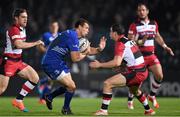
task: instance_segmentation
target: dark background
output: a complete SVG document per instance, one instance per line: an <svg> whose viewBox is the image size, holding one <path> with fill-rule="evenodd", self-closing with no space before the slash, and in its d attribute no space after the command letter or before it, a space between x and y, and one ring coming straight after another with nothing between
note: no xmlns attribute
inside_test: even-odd
<svg viewBox="0 0 180 117"><path fill-rule="evenodd" d="M34 41L40 39L42 34L46 31L48 31L48 24L50 19L56 18L60 23L60 32L68 28L72 28L74 22L79 18L85 18L90 22L91 26L89 37L88 37L93 46L97 46L99 42L99 38L104 35L107 37L107 45L104 51L100 54L94 57L101 61L106 61L112 59L113 55L113 41L109 39L109 28L112 24L117 23L121 23L125 28L127 33L130 23L136 19L136 4L143 1L137 0L80 0L7 0L5 1L0 1L0 54L2 54L2 49L5 43L4 36L8 26L12 23L12 12L14 9L19 7L27 9L29 17L28 19L27 34L28 38L27 41ZM156 52L159 59L163 67L164 75L164 83L160 91L159 90L159 95L164 96L180 96L180 37L180 15L179 0L148 0L150 1L145 1L148 5L150 12L149 17L157 21L159 25L159 31L163 37L167 45L171 47L176 55L172 57L167 53L158 45L156 47ZM90 92L89 95L93 92L100 92L102 88L102 81L113 74L112 70L105 69L95 70L89 70L88 66L88 62L95 58L88 58L76 64L74 64L72 68L73 77L76 82L78 88L82 94L81 90ZM37 70L40 76L44 76L40 63L42 55L35 48L31 48L24 51L23 55L24 57L24 61L31 65L31 66ZM17 77L11 79L8 89L4 94L4 96L9 95L15 95L21 86L24 81ZM127 94L127 89L126 88L122 89L118 89L116 94L125 95ZM148 90L148 82L144 85L144 90Z"/></svg>

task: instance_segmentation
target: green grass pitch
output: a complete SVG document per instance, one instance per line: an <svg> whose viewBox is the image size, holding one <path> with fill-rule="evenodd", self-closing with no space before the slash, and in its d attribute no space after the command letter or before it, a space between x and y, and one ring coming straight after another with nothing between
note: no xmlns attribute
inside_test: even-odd
<svg viewBox="0 0 180 117"><path fill-rule="evenodd" d="M63 102L64 98L55 98L53 102L53 110L48 110L45 105L42 105L38 103L38 98L32 97L34 98L28 98L28 97L24 99L24 102L29 111L28 113L21 112L17 109L11 106L11 100L14 98L8 97L0 97L0 116L29 116L27 117L34 116L63 116L60 112ZM144 116L144 110L141 104L135 99L135 109L133 110L128 110L127 107L127 98L116 98L118 97L114 98L113 99L110 106L109 107L109 116L117 116L122 117L120 116L131 117ZM71 106L74 114L74 115L71 116L92 116L92 115L96 110L100 108L101 102L101 98L73 98ZM158 102L160 103L160 108L158 109L154 109L156 112L156 117L165 117L180 116L180 98L158 98ZM151 102L150 105L152 107Z"/></svg>

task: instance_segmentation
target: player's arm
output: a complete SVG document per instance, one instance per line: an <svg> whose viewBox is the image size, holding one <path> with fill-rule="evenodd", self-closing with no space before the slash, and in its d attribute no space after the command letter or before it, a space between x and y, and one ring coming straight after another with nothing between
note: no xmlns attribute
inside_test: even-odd
<svg viewBox="0 0 180 117"><path fill-rule="evenodd" d="M40 40L33 42L26 42L22 40L16 40L15 39L14 44L16 47L16 48L20 49L24 49L33 47L38 45L42 45L40 44L44 45L44 43Z"/></svg>
<svg viewBox="0 0 180 117"><path fill-rule="evenodd" d="M158 44L162 47L173 56L174 56L174 54L171 48L166 45L162 37L158 31L155 38L155 39Z"/></svg>
<svg viewBox="0 0 180 117"><path fill-rule="evenodd" d="M78 51L71 51L71 58L73 62L77 62L81 60L85 57L86 57L86 54L83 54Z"/></svg>
<svg viewBox="0 0 180 117"><path fill-rule="evenodd" d="M102 52L106 45L106 40L108 40L104 37L106 36L102 36L100 40L99 46L95 48L96 47L90 47L90 50L89 55L92 55L97 54L101 52Z"/></svg>
<svg viewBox="0 0 180 117"><path fill-rule="evenodd" d="M136 29L136 25L133 23L132 23L129 28L128 35L128 39L133 40L137 43L138 46L143 46L145 42L148 38L148 35L143 35L145 36L141 39L139 39L139 36Z"/></svg>
<svg viewBox="0 0 180 117"><path fill-rule="evenodd" d="M115 67L120 66L122 61L122 57L120 56L115 56L113 59L107 62L102 63L96 60L95 61L90 63L89 66L92 68L111 68Z"/></svg>

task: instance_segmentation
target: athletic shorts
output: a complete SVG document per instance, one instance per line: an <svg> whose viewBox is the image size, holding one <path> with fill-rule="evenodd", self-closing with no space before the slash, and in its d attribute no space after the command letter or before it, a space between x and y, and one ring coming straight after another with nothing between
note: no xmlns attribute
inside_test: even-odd
<svg viewBox="0 0 180 117"><path fill-rule="evenodd" d="M4 68L3 72L5 73L3 75L10 77L14 76L15 74L22 70L26 67L29 66L21 60L16 61L14 60L3 60L4 62L2 67Z"/></svg>
<svg viewBox="0 0 180 117"><path fill-rule="evenodd" d="M48 61L50 62L43 63L42 66L45 73L53 80L57 80L61 78L70 73L70 70L65 61L58 61L54 62L52 61Z"/></svg>
<svg viewBox="0 0 180 117"><path fill-rule="evenodd" d="M147 67L157 64L160 64L160 62L155 54L153 54L149 56L144 56L145 63Z"/></svg>
<svg viewBox="0 0 180 117"><path fill-rule="evenodd" d="M144 80L146 80L148 76L148 71L145 66L144 68L131 71L131 72L124 74L123 74L126 78L126 84L128 87L135 86L140 86Z"/></svg>

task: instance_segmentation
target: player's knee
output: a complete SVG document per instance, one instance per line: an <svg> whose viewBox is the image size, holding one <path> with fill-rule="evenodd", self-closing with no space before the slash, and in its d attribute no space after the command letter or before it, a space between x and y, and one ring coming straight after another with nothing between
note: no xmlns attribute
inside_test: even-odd
<svg viewBox="0 0 180 117"><path fill-rule="evenodd" d="M111 83L107 81L104 81L104 87L111 87Z"/></svg>
<svg viewBox="0 0 180 117"><path fill-rule="evenodd" d="M68 84L67 90L71 92L73 92L77 89L76 88L75 84L70 84L69 86Z"/></svg>
<svg viewBox="0 0 180 117"><path fill-rule="evenodd" d="M162 81L163 79L163 74L161 73L159 73L155 75L156 80L158 81Z"/></svg>
<svg viewBox="0 0 180 117"><path fill-rule="evenodd" d="M37 75L32 76L34 77L29 78L30 81L36 84L39 82L39 76Z"/></svg>

